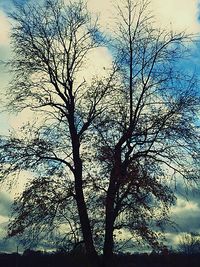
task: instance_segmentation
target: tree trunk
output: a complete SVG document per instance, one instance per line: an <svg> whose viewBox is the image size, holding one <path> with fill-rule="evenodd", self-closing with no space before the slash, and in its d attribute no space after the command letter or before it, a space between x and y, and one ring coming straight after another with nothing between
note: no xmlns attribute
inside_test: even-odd
<svg viewBox="0 0 200 267"><path fill-rule="evenodd" d="M92 233L89 219L86 205L83 191L82 170L82 161L80 157L80 144L79 137L76 130L74 122L74 117L73 115L69 117L69 119L70 131L72 143L73 158L74 164L74 170L75 186L76 200L79 217L84 243L85 243L86 253L90 266L93 267L99 266L99 262L98 255L96 251L94 246Z"/></svg>
<svg viewBox="0 0 200 267"><path fill-rule="evenodd" d="M121 177L121 153L120 144L117 148L116 146L115 155L115 163L114 165L111 173L109 186L107 194L106 203L106 209L105 230L105 236L103 252L104 264L105 266L109 266L112 262L113 257L114 241L113 237L114 227L114 223L116 218L115 209L115 202L117 186Z"/></svg>
<svg viewBox="0 0 200 267"><path fill-rule="evenodd" d="M92 267L94 266L98 266L98 256L93 243L92 230L91 232L90 222L88 216L86 204L84 198L82 184L82 175L80 171L79 169L76 174L75 175L75 185L76 199L79 216L80 220L81 228L83 236L83 239L85 243L86 250L86 254Z"/></svg>
<svg viewBox="0 0 200 267"><path fill-rule="evenodd" d="M103 251L103 258L104 266L109 266L112 261L113 255L114 242L113 238L114 224L113 215L111 211L110 213L108 208L106 214L105 232L104 246Z"/></svg>
<svg viewBox="0 0 200 267"><path fill-rule="evenodd" d="M111 175L110 183L109 186L107 194L106 203L106 209L105 228L105 235L103 252L103 256L104 266L109 266L112 261L113 256L114 242L113 238L114 224L115 219L114 212L115 191L115 180L116 176L112 174L116 174L114 170Z"/></svg>

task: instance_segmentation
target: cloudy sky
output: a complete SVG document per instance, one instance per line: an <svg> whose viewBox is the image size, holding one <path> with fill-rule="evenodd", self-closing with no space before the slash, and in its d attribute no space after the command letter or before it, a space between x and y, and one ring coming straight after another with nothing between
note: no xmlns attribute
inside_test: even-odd
<svg viewBox="0 0 200 267"><path fill-rule="evenodd" d="M151 7L152 11L155 16L155 20L159 26L170 30L183 31L190 33L200 34L200 23L199 19L200 15L200 0L152 0ZM166 237L174 244L178 241L178 236L186 232L200 232L200 191L193 189L188 192L188 199L181 194L177 193L177 203L172 212L172 217L177 223L179 226L177 231L172 228L168 228ZM10 23L7 14L13 7L13 0L0 0L0 61L6 61L10 56ZM6 226L10 213L10 209L14 194L13 192L9 192L2 188L0 188L0 251L16 251L16 244L10 241L4 241L3 238L6 232ZM88 0L88 7L90 11L98 15L101 24L106 31L110 27L112 27L112 17L115 16L115 10L112 5L116 4L114 0ZM9 129L18 127L23 119L25 118L25 114L21 114L17 117L8 114L5 112L0 114L0 134L7 134ZM197 70L200 74L200 49L197 44L196 46L192 45L191 47L192 51L191 56L185 68ZM2 96L9 81L9 74L0 63L0 91ZM110 59L111 55L103 49L94 56L96 62L100 62L99 64L105 65ZM24 5L28 0L14 0ZM3 95L0 99L6 100ZM20 184L18 188L22 188ZM34 0L36 2L41 0Z"/></svg>

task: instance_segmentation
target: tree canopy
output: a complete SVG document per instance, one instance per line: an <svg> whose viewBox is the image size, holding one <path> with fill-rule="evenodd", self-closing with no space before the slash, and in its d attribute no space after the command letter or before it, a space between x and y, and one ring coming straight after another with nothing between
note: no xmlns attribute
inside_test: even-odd
<svg viewBox="0 0 200 267"><path fill-rule="evenodd" d="M97 260L97 251L103 252L105 259L110 259L118 244L124 246L117 233L128 233L139 242L144 241L152 247L159 247L159 228L163 227L168 220L169 209L175 202L175 187L177 179L182 179L186 182L198 181L199 173L199 96L196 78L183 70L181 60L188 49L188 43L192 40L186 34L170 32L156 28L149 10L149 0L135 1L127 0L118 7L118 17L115 29L108 37L101 30L96 19L88 12L86 4L82 1L66 3L60 0L45 0L43 4L30 4L16 7L16 11L10 15L13 22L12 37L13 57L9 63L13 76L7 95L9 99L7 109L16 112L26 111L36 114L33 122L29 122L22 127L20 133L14 132L9 136L0 136L0 160L2 180L18 176L20 172L25 170L31 172L31 178L27 177L27 185L23 193L14 203L14 218L9 225L9 236L27 235L38 239L48 232L52 234L61 230L64 240L76 242L83 238L87 253L92 263ZM85 79L90 52L103 48L107 50L113 60L109 67L99 70L100 75L90 74L91 78Z"/></svg>

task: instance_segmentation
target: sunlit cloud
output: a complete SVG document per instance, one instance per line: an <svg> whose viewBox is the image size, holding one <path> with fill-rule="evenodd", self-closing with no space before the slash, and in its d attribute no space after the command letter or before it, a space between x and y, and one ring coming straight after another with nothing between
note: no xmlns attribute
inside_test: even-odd
<svg viewBox="0 0 200 267"><path fill-rule="evenodd" d="M9 32L10 34L10 25L8 21L8 19L6 15L3 11L0 10L0 46L5 46L9 45L10 39Z"/></svg>
<svg viewBox="0 0 200 267"><path fill-rule="evenodd" d="M179 215L183 213L187 213L200 212L200 207L199 209L198 203L197 203L193 201L189 201L185 199L179 198L177 200L176 207L175 205L172 209L172 214L174 214Z"/></svg>
<svg viewBox="0 0 200 267"><path fill-rule="evenodd" d="M185 31L188 33L196 33L200 31L200 25L198 21L198 17L199 7L198 9L199 1L197 0L153 0L150 1L149 10L152 14L154 16L154 20L159 27L166 29L177 31ZM114 22L113 18L118 14L116 9L117 5L123 5L126 1L112 0L103 0L99 1L93 0L88 0L88 6L90 11L98 15L99 15L99 21L102 26L106 29L114 27Z"/></svg>
<svg viewBox="0 0 200 267"><path fill-rule="evenodd" d="M196 33L200 31L200 25L198 21L198 16L199 8L198 10L199 0L166 0L168 1L162 0L152 0L152 7L155 18L159 25L164 28L168 28L177 31L185 31L188 33Z"/></svg>

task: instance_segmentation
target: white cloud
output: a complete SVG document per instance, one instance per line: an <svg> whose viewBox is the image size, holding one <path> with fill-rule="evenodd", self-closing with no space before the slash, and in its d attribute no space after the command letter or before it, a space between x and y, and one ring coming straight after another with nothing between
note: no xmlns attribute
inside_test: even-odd
<svg viewBox="0 0 200 267"><path fill-rule="evenodd" d="M197 0L152 0L152 6L155 17L161 27L169 28L174 30L177 31L181 31L185 30L187 32L192 33L196 33L200 31L200 25L198 22L198 7L199 1Z"/></svg>
<svg viewBox="0 0 200 267"><path fill-rule="evenodd" d="M88 8L90 12L94 13L94 15L98 16L98 21L101 26L106 30L110 29L113 25L113 21L112 20L116 15L116 10L114 6L115 1L111 0L103 0L99 1L93 0L88 0Z"/></svg>
<svg viewBox="0 0 200 267"><path fill-rule="evenodd" d="M149 7L153 14L156 22L159 27L165 28L176 31L184 31L192 33L196 33L200 31L200 25L198 22L198 8L199 0L151 0L151 3ZM106 29L113 25L112 20L113 17L116 16L116 12L115 8L116 4L124 4L124 1L116 0L103 0L99 1L93 0L88 0L88 6L90 11L94 12L100 16L99 20L101 25Z"/></svg>
<svg viewBox="0 0 200 267"><path fill-rule="evenodd" d="M179 31L185 30L190 32L195 33L200 31L200 25L198 22L198 4L200 4L199 0L151 0L150 8L155 17L158 25L165 28L169 28L174 30ZM102 26L106 29L110 28L113 24L112 20L116 15L117 12L115 8L117 4L124 4L124 0L103 0L99 1L93 0L88 0L88 7L91 12L99 15L99 21ZM9 39L10 25L8 19L6 15L3 11L0 11L0 45L5 45L9 44Z"/></svg>
<svg viewBox="0 0 200 267"><path fill-rule="evenodd" d="M10 23L9 25L8 19L3 11L0 11L0 45L6 46L9 45L9 41L10 37L9 38L10 28Z"/></svg>
<svg viewBox="0 0 200 267"><path fill-rule="evenodd" d="M172 209L172 214L177 214L175 215L179 214L178 215L183 214L194 213L195 215L195 212L200 212L200 210L198 205L199 204L193 201L187 201L187 200L182 198L178 198L177 200L177 204Z"/></svg>
<svg viewBox="0 0 200 267"><path fill-rule="evenodd" d="M92 77L101 77L106 76L106 69L110 67L111 67L112 62L112 58L111 55L107 49L103 47L99 47L91 51L90 52L87 56L86 62L86 66L84 66L84 69L79 73L80 79L81 80L77 82L81 82L83 78L84 79L89 82L90 80L91 82Z"/></svg>

